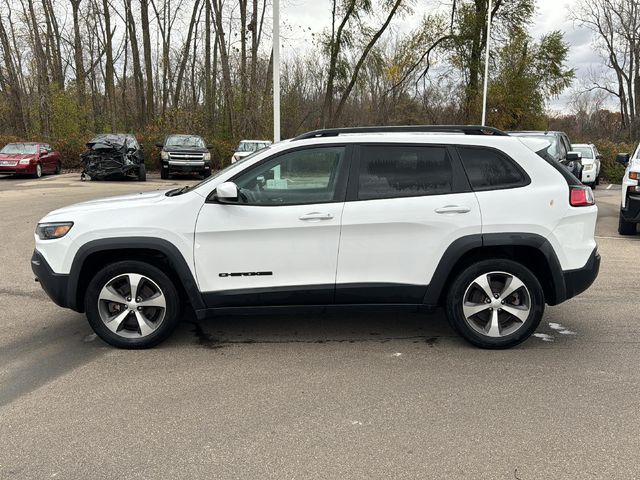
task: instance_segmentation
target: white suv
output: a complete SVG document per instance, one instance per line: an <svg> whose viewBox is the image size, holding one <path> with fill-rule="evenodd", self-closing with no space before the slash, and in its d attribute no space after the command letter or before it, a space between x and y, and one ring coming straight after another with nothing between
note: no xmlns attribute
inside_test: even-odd
<svg viewBox="0 0 640 480"><path fill-rule="evenodd" d="M466 126L447 127L370 127L316 131L271 146L234 164L193 187L124 196L82 203L52 212L38 223L32 267L47 294L58 304L86 314L93 329L105 341L119 348L145 348L166 339L179 320L182 305L193 309L198 319L217 313L245 312L284 307L331 309L388 304L400 309L444 306L451 325L468 341L483 348L510 348L528 338L540 322L546 304L555 305L586 290L597 276L600 260L594 237L597 209L591 192L557 162L543 160L518 139L493 128Z"/></svg>
<svg viewBox="0 0 640 480"><path fill-rule="evenodd" d="M618 230L620 235L633 235L637 233L637 225L640 221L640 143L633 154L624 153L618 154L616 160L625 167L625 171L622 183L621 194L621 207L619 215L619 223Z"/></svg>

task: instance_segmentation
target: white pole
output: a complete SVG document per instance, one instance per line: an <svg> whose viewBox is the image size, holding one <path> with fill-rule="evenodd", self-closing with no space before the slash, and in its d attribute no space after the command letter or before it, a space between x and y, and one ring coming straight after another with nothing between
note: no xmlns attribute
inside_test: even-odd
<svg viewBox="0 0 640 480"><path fill-rule="evenodd" d="M485 67L484 75L483 98L482 121L481 125L486 127L486 118L487 96L489 63L490 41L491 23L491 19L492 1L488 0L487 27L486 44Z"/></svg>
<svg viewBox="0 0 640 480"><path fill-rule="evenodd" d="M274 143L280 141L280 36L279 32L280 28L279 21L280 11L279 0L273 0L273 129Z"/></svg>

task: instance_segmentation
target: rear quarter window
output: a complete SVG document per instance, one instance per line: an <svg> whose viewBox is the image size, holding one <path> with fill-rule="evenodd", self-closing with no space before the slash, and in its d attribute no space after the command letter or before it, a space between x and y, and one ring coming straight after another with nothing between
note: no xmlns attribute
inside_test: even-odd
<svg viewBox="0 0 640 480"><path fill-rule="evenodd" d="M476 191L515 188L525 186L529 184L530 180L522 168L506 155L496 150L479 147L458 147L458 151L471 186Z"/></svg>

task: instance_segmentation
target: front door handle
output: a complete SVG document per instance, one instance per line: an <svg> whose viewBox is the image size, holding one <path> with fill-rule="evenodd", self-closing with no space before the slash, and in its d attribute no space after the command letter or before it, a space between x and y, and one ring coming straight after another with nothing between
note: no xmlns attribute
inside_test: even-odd
<svg viewBox="0 0 640 480"><path fill-rule="evenodd" d="M470 212L471 209L469 207L454 205L448 205L435 209L435 212L439 214L461 214Z"/></svg>
<svg viewBox="0 0 640 480"><path fill-rule="evenodd" d="M329 213L312 212L303 215L299 217L300 220L307 221L312 221L329 220L333 218L333 214Z"/></svg>

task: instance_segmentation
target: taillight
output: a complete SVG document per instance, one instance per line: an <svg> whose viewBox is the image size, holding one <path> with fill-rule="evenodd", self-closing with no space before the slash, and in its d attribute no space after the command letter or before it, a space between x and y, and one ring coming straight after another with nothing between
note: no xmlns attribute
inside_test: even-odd
<svg viewBox="0 0 640 480"><path fill-rule="evenodd" d="M574 207L587 206L595 205L595 201L593 193L590 187L586 186L570 186L570 205Z"/></svg>

